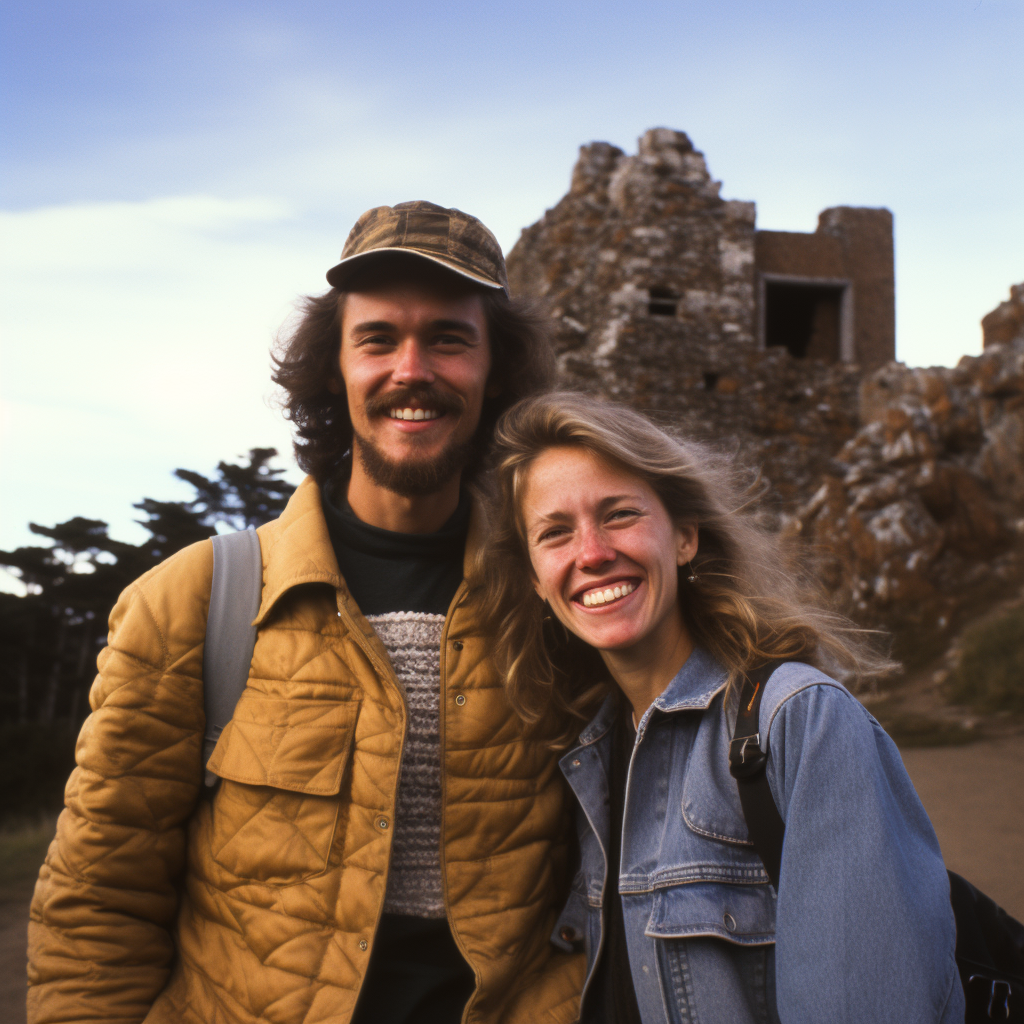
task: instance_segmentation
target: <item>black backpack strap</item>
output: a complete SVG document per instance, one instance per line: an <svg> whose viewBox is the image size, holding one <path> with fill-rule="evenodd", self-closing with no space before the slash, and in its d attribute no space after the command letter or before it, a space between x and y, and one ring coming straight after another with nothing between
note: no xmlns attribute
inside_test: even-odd
<svg viewBox="0 0 1024 1024"><path fill-rule="evenodd" d="M762 750L759 729L759 714L761 701L768 679L781 662L772 661L745 675L740 692L738 716L729 754L730 772L737 781L741 804L749 835L756 851L760 857L773 886L778 890L784 832L784 823L771 792L766 773L767 753Z"/></svg>
<svg viewBox="0 0 1024 1024"><path fill-rule="evenodd" d="M204 705L206 720L202 759L204 767L210 758L223 729L231 719L236 705L247 683L257 632L252 623L259 611L262 593L262 562L259 538L253 529L212 537L214 554L212 586L203 659ZM219 778L206 769L204 779L206 787L214 788Z"/></svg>

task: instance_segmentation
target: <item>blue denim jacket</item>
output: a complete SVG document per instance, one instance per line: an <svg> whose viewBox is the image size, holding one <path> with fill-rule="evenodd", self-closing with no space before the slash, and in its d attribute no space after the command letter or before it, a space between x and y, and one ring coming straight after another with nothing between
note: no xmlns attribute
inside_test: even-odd
<svg viewBox="0 0 1024 1024"><path fill-rule="evenodd" d="M640 721L627 779L619 883L634 987L644 1024L696 1022L815 1024L964 1021L964 999L954 960L955 931L947 880L937 840L893 743L866 710L841 685L807 664L787 663L776 670L765 689L759 723L768 758L768 781L786 825L778 896L751 845L726 754L736 715L722 712L726 671L707 653L697 649ZM587 985L602 941L602 905L610 824L608 788L615 700L610 697L559 764L576 795L582 866L552 940L565 949L582 942L588 959ZM591 1009L585 987L583 1017Z"/></svg>

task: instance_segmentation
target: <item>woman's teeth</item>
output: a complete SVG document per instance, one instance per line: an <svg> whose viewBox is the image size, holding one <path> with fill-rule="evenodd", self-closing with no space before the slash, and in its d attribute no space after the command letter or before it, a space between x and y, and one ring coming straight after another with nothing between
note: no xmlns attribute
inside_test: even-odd
<svg viewBox="0 0 1024 1024"><path fill-rule="evenodd" d="M390 409L390 418L409 420L431 420L439 417L440 413L436 410L418 408L416 409L408 408L402 409Z"/></svg>
<svg viewBox="0 0 1024 1024"><path fill-rule="evenodd" d="M582 602L586 607L607 604L626 596L634 591L635 586L629 582L612 587L588 592L583 595Z"/></svg>

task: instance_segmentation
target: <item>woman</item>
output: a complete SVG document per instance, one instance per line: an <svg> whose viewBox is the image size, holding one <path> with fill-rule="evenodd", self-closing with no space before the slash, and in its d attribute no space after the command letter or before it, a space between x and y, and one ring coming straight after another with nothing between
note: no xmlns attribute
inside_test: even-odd
<svg viewBox="0 0 1024 1024"><path fill-rule="evenodd" d="M810 605L803 584L786 570L771 538L742 510L726 472L702 448L674 440L640 415L581 395L562 393L527 400L509 411L497 431L494 533L484 578L498 663L517 713L568 750L559 764L577 797L581 868L552 940L566 948L585 948L588 964L582 1011L584 1022L892 1022L964 1020L963 996L954 960L955 934L947 881L937 841L891 741L860 704L825 669L865 672L885 667L851 625ZM765 685L759 720L771 793L786 823L777 894L750 842L727 753L737 714L735 693L745 674L769 662L781 662Z"/></svg>

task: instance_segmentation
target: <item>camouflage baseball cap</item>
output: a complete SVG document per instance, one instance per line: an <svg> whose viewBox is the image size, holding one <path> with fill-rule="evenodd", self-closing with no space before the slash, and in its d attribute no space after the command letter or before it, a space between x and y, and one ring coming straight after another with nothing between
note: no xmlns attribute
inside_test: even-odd
<svg viewBox="0 0 1024 1024"><path fill-rule="evenodd" d="M390 252L412 254L434 262L459 275L485 287L504 290L508 294L507 274L501 249L494 235L477 219L457 209L447 209L426 201L415 201L370 209L360 216L350 233L343 249L340 262L327 272L327 280L334 287L341 288L356 268L364 264L366 258Z"/></svg>

